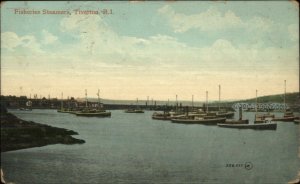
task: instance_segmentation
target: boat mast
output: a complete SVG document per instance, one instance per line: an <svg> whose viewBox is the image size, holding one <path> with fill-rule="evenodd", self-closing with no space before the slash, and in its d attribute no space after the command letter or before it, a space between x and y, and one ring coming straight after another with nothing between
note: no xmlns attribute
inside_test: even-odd
<svg viewBox="0 0 300 184"><path fill-rule="evenodd" d="M70 100L69 95L67 99L68 110L69 112L70 106Z"/></svg>
<svg viewBox="0 0 300 184"><path fill-rule="evenodd" d="M255 111L257 114L257 108L258 102L257 95L258 91L256 89L256 100Z"/></svg>
<svg viewBox="0 0 300 184"><path fill-rule="evenodd" d="M208 91L206 91L206 113L208 113Z"/></svg>
<svg viewBox="0 0 300 184"><path fill-rule="evenodd" d="M176 112L178 112L178 107L177 94L176 95Z"/></svg>
<svg viewBox="0 0 300 184"><path fill-rule="evenodd" d="M220 112L220 105L221 101L220 103L221 99L221 86L219 84L219 104L218 108Z"/></svg>
<svg viewBox="0 0 300 184"><path fill-rule="evenodd" d="M98 88L98 94L97 92L98 100L98 107L100 110L100 103L101 105L100 100L100 90Z"/></svg>
<svg viewBox="0 0 300 184"><path fill-rule="evenodd" d="M86 101L86 109L88 106L87 93L87 89L85 89L85 93Z"/></svg>
<svg viewBox="0 0 300 184"><path fill-rule="evenodd" d="M192 109L194 109L194 95L192 95Z"/></svg>
<svg viewBox="0 0 300 184"><path fill-rule="evenodd" d="M239 120L242 120L242 107L239 107Z"/></svg>
<svg viewBox="0 0 300 184"><path fill-rule="evenodd" d="M63 110L63 91L61 94L61 110Z"/></svg>
<svg viewBox="0 0 300 184"><path fill-rule="evenodd" d="M286 111L286 80L284 80L284 111Z"/></svg>
<svg viewBox="0 0 300 184"><path fill-rule="evenodd" d="M148 107L150 105L149 102L149 96L147 96L147 101L146 106Z"/></svg>
<svg viewBox="0 0 300 184"><path fill-rule="evenodd" d="M136 100L136 109L138 109L138 97Z"/></svg>

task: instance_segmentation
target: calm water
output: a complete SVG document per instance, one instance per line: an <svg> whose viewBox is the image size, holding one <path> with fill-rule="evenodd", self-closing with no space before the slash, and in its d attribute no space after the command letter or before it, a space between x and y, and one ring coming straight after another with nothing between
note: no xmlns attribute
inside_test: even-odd
<svg viewBox="0 0 300 184"><path fill-rule="evenodd" d="M35 110L29 112L10 110L20 118L76 131L80 134L76 138L84 139L87 143L80 145L53 145L9 152L1 154L1 166L5 173L6 180L17 184L48 183L149 183L247 183L286 183L295 177L299 169L298 148L299 125L289 122L283 122L279 123L276 131L272 130L257 131L253 130L243 130L222 128L215 126L174 124L167 121L152 120L150 115L154 112L145 112L145 114L127 114L117 110L112 111L112 118L95 118L77 117L71 114L58 113L53 110ZM243 165L250 161L254 168L247 170ZM254 118L253 112L244 113L244 118ZM241 167L225 167L229 164L241 164Z"/></svg>

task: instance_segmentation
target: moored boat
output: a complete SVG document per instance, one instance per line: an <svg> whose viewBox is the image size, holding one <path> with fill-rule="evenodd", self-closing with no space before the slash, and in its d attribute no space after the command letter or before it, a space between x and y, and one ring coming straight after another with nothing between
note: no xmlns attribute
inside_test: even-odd
<svg viewBox="0 0 300 184"><path fill-rule="evenodd" d="M274 118L271 120L276 121L280 121L291 122L296 118L294 117L280 117L278 118Z"/></svg>
<svg viewBox="0 0 300 184"><path fill-rule="evenodd" d="M239 119L237 120L230 120L226 119L225 124L249 124L249 120L247 119L243 119L242 110L241 106L239 109Z"/></svg>
<svg viewBox="0 0 300 184"><path fill-rule="evenodd" d="M60 109L58 110L57 111L57 112L62 113L66 113L75 114L81 111L73 109Z"/></svg>
<svg viewBox="0 0 300 184"><path fill-rule="evenodd" d="M216 112L216 116L218 117L229 118L233 118L234 116L234 112L225 110L226 109L221 109L221 105L220 107L221 103L221 85L217 86L219 87L219 99L218 108L218 112Z"/></svg>
<svg viewBox="0 0 300 184"><path fill-rule="evenodd" d="M191 124L198 124L213 125L217 125L219 123L225 123L226 119L226 118L197 118L192 119L186 118L175 118L170 120L174 123Z"/></svg>
<svg viewBox="0 0 300 184"><path fill-rule="evenodd" d="M276 130L277 128L277 123L266 123L250 124L223 124L219 123L218 125L219 127L230 128L247 129L256 129L265 130L263 129L272 130Z"/></svg>
<svg viewBox="0 0 300 184"><path fill-rule="evenodd" d="M257 123L264 123L266 119L267 120L274 120L275 116L271 114L265 114L261 115L255 115L255 119L254 123L256 124Z"/></svg>
<svg viewBox="0 0 300 184"><path fill-rule="evenodd" d="M102 106L100 102L100 91L99 89L97 94L98 98L98 108L96 109L89 109L88 105L87 104L87 90L85 90L86 100L86 108L84 110L77 112L75 112L76 116L93 117L111 117L111 112L108 112L102 108Z"/></svg>
<svg viewBox="0 0 300 184"><path fill-rule="evenodd" d="M226 118L221 118L216 116L216 113L213 112L211 113L208 112L208 91L206 91L206 114L199 116L189 116L188 113L188 107L186 110L186 114L181 116L177 116L177 117L171 119L172 123L192 124L196 124L213 125L217 125L217 123L224 123L226 120Z"/></svg>
<svg viewBox="0 0 300 184"><path fill-rule="evenodd" d="M257 96L258 90L256 90L256 98L255 113L255 117L254 124L259 123L264 123L266 119L271 119L275 118L275 115L268 112L269 113L263 114L258 114L258 108L257 110L258 106L258 100Z"/></svg>
<svg viewBox="0 0 300 184"><path fill-rule="evenodd" d="M93 117L111 117L111 112L102 111L96 110L88 110L86 111L76 112L75 114L78 116Z"/></svg>
<svg viewBox="0 0 300 184"><path fill-rule="evenodd" d="M275 115L273 114L268 113L266 114L258 114L257 113L256 118L266 119L267 118L275 118Z"/></svg>
<svg viewBox="0 0 300 184"><path fill-rule="evenodd" d="M127 113L144 113L144 111L140 109L128 109L123 112Z"/></svg>
<svg viewBox="0 0 300 184"><path fill-rule="evenodd" d="M26 108L23 108L23 107L18 110L25 111L32 111L32 102L30 100L26 102Z"/></svg>
<svg viewBox="0 0 300 184"><path fill-rule="evenodd" d="M292 112L288 109L286 107L286 80L284 80L284 103L283 101L284 105L284 109L285 113L284 113L283 117L281 117L275 118L274 116L272 120L274 121L278 121L293 122L291 121L295 120L296 117L294 116L293 112Z"/></svg>
<svg viewBox="0 0 300 184"><path fill-rule="evenodd" d="M297 118L293 115L293 112L292 112L288 110L287 110L284 115L283 117L279 117L271 119L274 121L280 121L291 122Z"/></svg>
<svg viewBox="0 0 300 184"><path fill-rule="evenodd" d="M71 113L71 110L65 109L60 109L58 110L57 111L57 112L62 113Z"/></svg>
<svg viewBox="0 0 300 184"><path fill-rule="evenodd" d="M152 119L161 120L171 120L172 117L171 116L169 113L160 113L154 112L152 116Z"/></svg>
<svg viewBox="0 0 300 184"><path fill-rule="evenodd" d="M249 120L227 120L226 118L225 124L249 124Z"/></svg>
<svg viewBox="0 0 300 184"><path fill-rule="evenodd" d="M215 115L218 117L231 118L234 116L234 112L221 112L223 111L219 112Z"/></svg>
<svg viewBox="0 0 300 184"><path fill-rule="evenodd" d="M26 108L21 108L18 110L25 111L32 111L32 109Z"/></svg>
<svg viewBox="0 0 300 184"><path fill-rule="evenodd" d="M132 107L124 111L126 113L144 113L144 109L143 111L138 105L138 99L137 97L136 103L136 107L134 107L136 108Z"/></svg>

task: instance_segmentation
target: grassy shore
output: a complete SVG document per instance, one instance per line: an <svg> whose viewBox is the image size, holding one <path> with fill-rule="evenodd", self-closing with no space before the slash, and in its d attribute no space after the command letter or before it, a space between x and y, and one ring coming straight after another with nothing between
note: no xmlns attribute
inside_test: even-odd
<svg viewBox="0 0 300 184"><path fill-rule="evenodd" d="M78 135L78 133L71 130L64 129L62 128L58 128L42 124L37 123L30 121L25 121L18 118L12 114L2 111L1 114L1 152L11 151L16 150L35 147L39 147L48 145L53 144L82 144L86 141L72 137L72 135Z"/></svg>

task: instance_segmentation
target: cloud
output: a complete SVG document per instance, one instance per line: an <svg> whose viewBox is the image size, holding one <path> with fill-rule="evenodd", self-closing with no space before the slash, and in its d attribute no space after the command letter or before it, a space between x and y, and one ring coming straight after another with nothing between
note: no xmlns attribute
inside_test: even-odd
<svg viewBox="0 0 300 184"><path fill-rule="evenodd" d="M34 83L38 84L42 81L53 81L46 84L53 88L64 88L72 94L76 89L68 89L68 83L74 83L83 88L98 86L108 89L113 98L122 98L120 91L125 91L137 97L136 90L141 89L140 95L148 94L160 96L161 90L166 92L165 99L169 96L168 91L178 91L184 94L196 94L199 89L194 84L201 84L199 88L214 86L210 90L214 89L217 84L226 84L230 87L234 84L240 86L255 86L257 82L255 76L259 76L260 80L284 76L294 79L298 62L296 57L298 52L296 48L270 48L257 47L249 44L245 46L236 44L228 39L222 38L217 39L212 43L204 47L196 47L190 46L176 38L168 35L159 34L148 37L123 36L118 34L100 16L72 16L63 18L61 22L61 30L77 39L77 43L67 44L60 51L55 50L43 55L31 55L3 57L4 70L6 79L17 79L21 82L15 83L6 81L6 88L16 89L17 84L23 84L24 80ZM34 36L19 36L12 32L4 33L4 47L12 49L23 47L32 50L39 48L39 44ZM269 25L258 24L257 29L269 30ZM58 84L54 82L59 78L66 78ZM136 87L129 88L128 83L134 83ZM254 21L259 22L264 20L257 19ZM14 75L9 71L16 71ZM42 71L41 74L35 71Z"/></svg>
<svg viewBox="0 0 300 184"><path fill-rule="evenodd" d="M109 27L105 20L98 16L82 15L84 16L75 16L65 17L61 22L61 30L69 33L73 35L78 39L78 43L71 47L73 53L80 53L80 56L86 58L93 59L97 62L102 62L126 65L150 65L154 62L172 58L168 54L172 53L176 50L178 54L182 48L186 47L185 44L179 42L174 38L170 36L160 34L146 38L141 38L130 36L121 36Z"/></svg>
<svg viewBox="0 0 300 184"><path fill-rule="evenodd" d="M65 17L61 22L61 29L78 37L78 43L68 47L70 53L77 53L76 57L84 59L85 62L114 64L124 66L142 66L146 67L161 66L175 66L178 71L184 70L213 71L228 71L256 69L259 71L266 69L265 65L283 66L284 64L289 65L288 61L295 61L289 53L293 52L289 48L283 49L259 46L259 42L256 38L254 44L238 45L224 38L216 39L212 44L205 47L193 47L186 44L171 36L160 34L144 38L129 36L122 36L118 34L111 28L108 25L104 19L98 16L92 16L86 15L84 16L75 16ZM203 15L213 15L219 18L212 18L211 20L215 19L215 24L218 21L230 21L232 26L240 24L246 28L250 32L261 30L267 32L271 30L273 25L273 21L259 17L254 17L244 24L231 11L222 14L213 9L206 11ZM164 6L161 12L170 11L174 11L168 6ZM220 25L211 24L215 28Z"/></svg>
<svg viewBox="0 0 300 184"><path fill-rule="evenodd" d="M30 35L26 35L26 36L21 37L22 43L21 45L25 48L27 48L34 52L41 53L43 53L42 49L41 51L40 45L37 41L35 37L35 36Z"/></svg>
<svg viewBox="0 0 300 184"><path fill-rule="evenodd" d="M290 39L293 41L298 42L299 40L299 23L298 25L294 24L292 24L288 26L288 30Z"/></svg>
<svg viewBox="0 0 300 184"><path fill-rule="evenodd" d="M57 41L58 39L59 38L55 36L51 33L46 30L43 30L42 33L44 38L42 42L42 43L48 45L46 44L51 44Z"/></svg>
<svg viewBox="0 0 300 184"><path fill-rule="evenodd" d="M16 33L12 32L3 32L5 33L1 33L1 47L9 50L13 50L16 47L22 44L22 39L20 38L19 37Z"/></svg>
<svg viewBox="0 0 300 184"><path fill-rule="evenodd" d="M244 28L251 32L253 31L260 32L270 32L272 29L274 25L274 22L271 20L267 18L264 18L255 16L249 20L244 22L243 25Z"/></svg>
<svg viewBox="0 0 300 184"><path fill-rule="evenodd" d="M181 32L179 33L185 32L191 29L198 29L202 31L220 30L225 29L241 27L242 23L241 19L237 16L236 17L235 13L229 10L223 14L215 8L210 8L206 11L198 14L188 15L177 13L168 5L166 5L161 8L158 11L160 14L167 18L169 25L173 28L175 32Z"/></svg>
<svg viewBox="0 0 300 184"><path fill-rule="evenodd" d="M8 51L13 51L18 47L22 47L20 48L26 49L32 52L37 53L43 53L43 52L40 47L40 45L37 41L35 37L36 36L31 35L19 36L15 33L13 32L3 32L5 33L1 33L1 47L10 50Z"/></svg>
<svg viewBox="0 0 300 184"><path fill-rule="evenodd" d="M253 31L258 32L266 32L271 31L274 25L273 21L269 19L256 16L248 20L243 20L233 12L234 11L229 10L223 13L216 8L215 7L211 7L205 11L197 14L187 15L180 13L175 12L168 4L158 10L158 13L167 19L169 25L173 28L174 32L183 33L192 29L196 29L207 32L212 31L223 31L231 29L243 29L253 34Z"/></svg>
<svg viewBox="0 0 300 184"><path fill-rule="evenodd" d="M122 52L123 48L120 47L125 45L121 43L117 44L121 39L106 23L100 16L90 15L84 15L80 16L76 15L72 15L62 19L60 25L60 31L67 32L72 35L81 42L72 48L78 47L74 49L78 49L85 54L91 55L104 54L108 54L114 52Z"/></svg>

